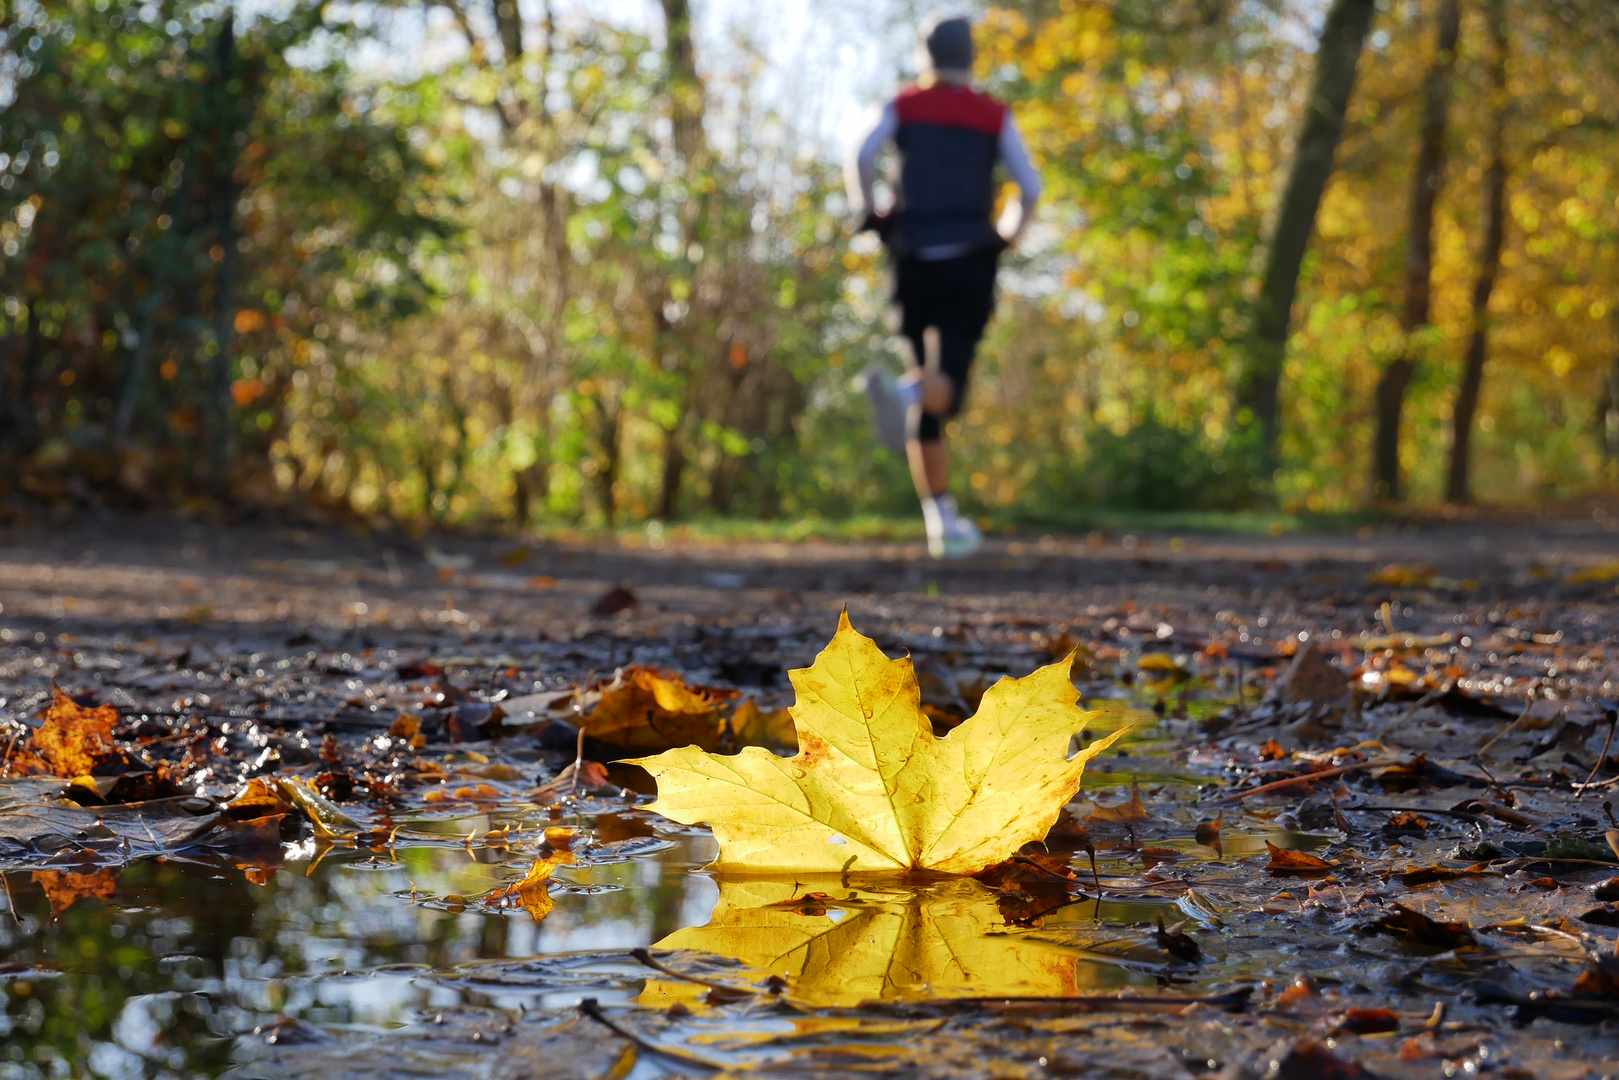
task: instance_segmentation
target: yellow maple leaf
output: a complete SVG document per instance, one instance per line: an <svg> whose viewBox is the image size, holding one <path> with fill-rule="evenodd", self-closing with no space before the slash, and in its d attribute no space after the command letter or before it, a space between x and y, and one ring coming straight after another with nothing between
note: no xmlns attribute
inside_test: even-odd
<svg viewBox="0 0 1619 1080"><path fill-rule="evenodd" d="M787 759L755 746L725 757L686 747L635 760L658 780L658 800L649 808L683 824L709 823L722 850L714 868L736 872L885 872L925 870L967 875L1009 857L1023 844L1043 837L1080 786L1084 765L1123 734L1118 731L1068 758L1070 741L1092 715L1077 708L1067 660L1049 665L1022 679L1004 678L985 693L978 712L944 738L935 737L921 708L918 686L910 659L889 660L871 640L855 632L844 614L835 638L810 667L789 673L798 697L791 711L800 753Z"/></svg>
<svg viewBox="0 0 1619 1080"><path fill-rule="evenodd" d="M738 959L744 969L724 978L739 988L756 987L770 974L787 980L787 994L795 1001L815 1007L851 1007L867 1001L927 1000L938 997L1064 996L1129 981L1126 973L1114 966L1091 962L1079 949L1045 940L1006 922L994 891L973 879L942 879L921 888L836 887L836 896L804 891L811 886L781 878L722 878L719 900L707 926L680 929L656 943L657 950L690 950ZM639 1003L660 1006L690 996L690 987L651 979Z"/></svg>
<svg viewBox="0 0 1619 1080"><path fill-rule="evenodd" d="M730 719L731 731L736 745L747 746L761 746L773 749L794 749L797 744L796 733L788 710L784 708L768 711L761 710L753 699L742 702Z"/></svg>

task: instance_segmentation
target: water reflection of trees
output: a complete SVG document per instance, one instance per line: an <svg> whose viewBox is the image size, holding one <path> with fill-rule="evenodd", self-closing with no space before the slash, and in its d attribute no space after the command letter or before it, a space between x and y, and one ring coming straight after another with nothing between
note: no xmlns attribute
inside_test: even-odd
<svg viewBox="0 0 1619 1080"><path fill-rule="evenodd" d="M607 866L574 868L556 890L557 907L543 925L523 913L456 912L411 900L413 886L419 897L479 893L520 875L516 856L442 848L401 849L395 862L330 855L306 876L302 864L274 872L259 886L231 865L176 861L139 863L119 872L110 900L88 894L52 917L51 897L28 873L6 875L16 917L0 919L0 953L9 965L32 965L58 975L15 975L5 985L0 1021L0 1078L97 1075L142 1080L159 1077L216 1075L230 1065L232 1036L283 1015L320 1024L381 1024L402 1019L416 1010L474 998L413 977L422 968L447 968L471 961L579 949L649 944L692 919L706 919L707 880L693 875L685 852Z"/></svg>

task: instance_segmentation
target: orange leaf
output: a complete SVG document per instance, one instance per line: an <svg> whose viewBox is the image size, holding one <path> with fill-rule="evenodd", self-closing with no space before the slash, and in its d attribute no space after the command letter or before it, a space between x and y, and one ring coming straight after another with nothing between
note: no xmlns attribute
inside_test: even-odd
<svg viewBox="0 0 1619 1080"><path fill-rule="evenodd" d="M1270 855L1270 860L1265 869L1272 874L1323 874L1329 872L1334 864L1306 852L1282 849L1266 840L1266 847Z"/></svg>
<svg viewBox="0 0 1619 1080"><path fill-rule="evenodd" d="M10 763L13 774L52 774L67 779L90 775L111 775L128 766L128 761L115 745L113 735L117 720L117 709L110 705L84 709L57 688L53 703L46 711L43 724L31 735L32 754L26 750L13 756Z"/></svg>
<svg viewBox="0 0 1619 1080"><path fill-rule="evenodd" d="M485 895L482 899L483 904L495 905L514 900L530 913L536 922L543 920L555 906L549 895L549 880L557 867L575 862L574 853L562 849L542 858L536 859L525 877L519 881Z"/></svg>
<svg viewBox="0 0 1619 1080"><path fill-rule="evenodd" d="M105 868L87 874L52 871L35 871L32 875L33 881L42 887L51 905L53 919L58 918L80 899L110 899L114 894L120 870Z"/></svg>

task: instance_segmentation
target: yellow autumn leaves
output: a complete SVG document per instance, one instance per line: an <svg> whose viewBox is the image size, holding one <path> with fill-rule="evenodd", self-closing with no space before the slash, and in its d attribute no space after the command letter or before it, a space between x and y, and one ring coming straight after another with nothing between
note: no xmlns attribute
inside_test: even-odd
<svg viewBox="0 0 1619 1080"><path fill-rule="evenodd" d="M910 660L889 660L871 640L855 632L844 615L835 638L810 667L790 673L798 698L790 712L799 740L799 754L786 759L756 747L725 757L690 746L635 760L658 779L658 799L650 809L683 824L709 823L722 849L714 869L736 873L931 871L967 875L1009 857L1028 841L1042 839L1079 787L1085 764L1121 735L1116 732L1069 757L1070 744L1092 715L1077 708L1067 661L1049 665L1022 679L1005 678L985 693L978 712L946 737L936 737L920 706L920 694Z"/></svg>

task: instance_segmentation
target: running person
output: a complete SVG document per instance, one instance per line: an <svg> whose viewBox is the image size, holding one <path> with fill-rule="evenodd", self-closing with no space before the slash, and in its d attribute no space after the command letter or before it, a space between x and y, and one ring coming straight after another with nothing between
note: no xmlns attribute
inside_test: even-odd
<svg viewBox="0 0 1619 1080"><path fill-rule="evenodd" d="M983 543L977 527L959 514L949 489L949 456L943 440L943 423L960 412L975 351L993 310L998 255L1020 239L1041 193L1041 182L1006 105L971 87L972 25L966 17L930 17L921 27L918 55L924 73L884 108L849 160L845 183L862 228L875 230L888 247L900 331L908 344L912 369L896 382L879 368L866 373L864 386L875 407L879 432L890 445L904 444L922 506L930 553L937 557L969 555ZM899 188L893 209L879 214L874 202L877 157L890 141L897 148L901 163ZM996 224L994 166L1003 163L1021 195Z"/></svg>

